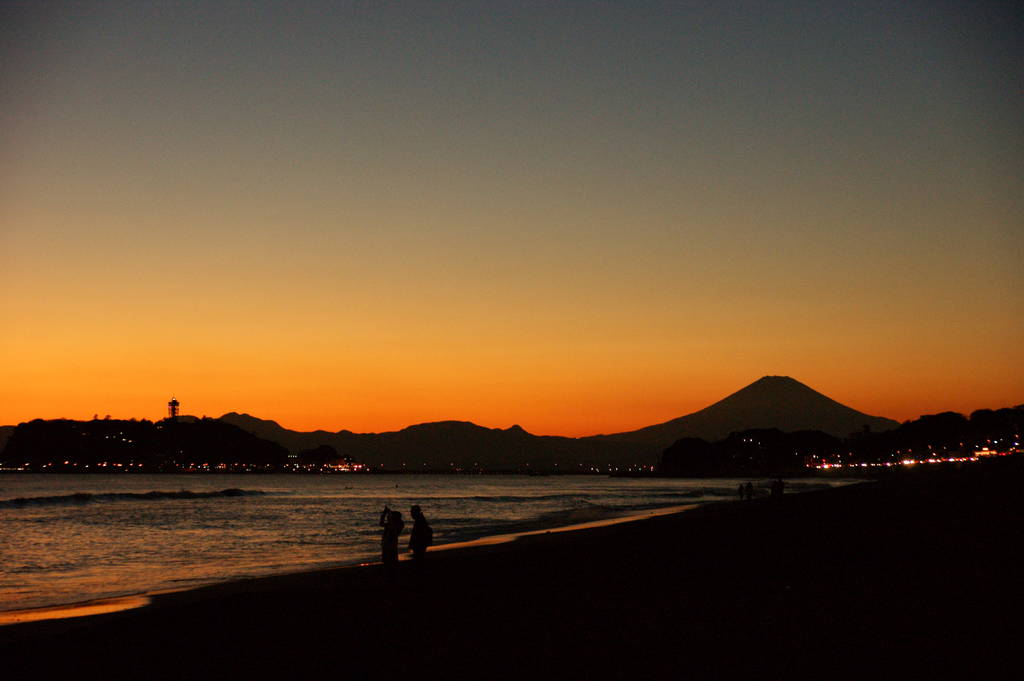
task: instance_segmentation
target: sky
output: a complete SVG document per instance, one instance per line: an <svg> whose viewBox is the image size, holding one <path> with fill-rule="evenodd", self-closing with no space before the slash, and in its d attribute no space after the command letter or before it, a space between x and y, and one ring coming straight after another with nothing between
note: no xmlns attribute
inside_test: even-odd
<svg viewBox="0 0 1024 681"><path fill-rule="evenodd" d="M1011 2L895 2L41 2L0 3L0 424L38 418L161 418L172 394L195 416L244 411L295 428L378 432L447 418L571 437L636 429L698 410L764 375L789 375L857 410L903 420L930 413L1024 404L1024 16Z"/></svg>

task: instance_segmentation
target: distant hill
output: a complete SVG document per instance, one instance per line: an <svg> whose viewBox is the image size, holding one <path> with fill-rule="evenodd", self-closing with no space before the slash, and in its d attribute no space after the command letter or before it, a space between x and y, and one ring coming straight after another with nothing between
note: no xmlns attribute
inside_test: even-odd
<svg viewBox="0 0 1024 681"><path fill-rule="evenodd" d="M3 452L5 448L8 441L13 433L15 429L15 425L8 425L6 426L0 426L0 452Z"/></svg>
<svg viewBox="0 0 1024 681"><path fill-rule="evenodd" d="M868 427L873 432L887 431L897 427L899 423L890 419L865 414L839 403L792 378L784 376L766 376L702 410L666 422L633 431L587 438L622 443L651 444L662 450L681 438L692 437L712 441L724 439L732 432L754 429L776 429L786 432L817 430L842 438Z"/></svg>
<svg viewBox="0 0 1024 681"><path fill-rule="evenodd" d="M395 432L361 434L343 430L333 433L325 431L301 432L289 430L272 421L232 412L219 418L224 421L263 438L279 443L293 453L323 445L334 447L341 454L372 466L381 466L394 470L448 470L453 469L578 471L586 466L631 463L656 463L659 452L644 444L587 441L559 436L535 436L516 425L506 429L493 429L462 421L444 421L414 425Z"/></svg>
<svg viewBox="0 0 1024 681"><path fill-rule="evenodd" d="M309 432L302 432L290 430L281 426L275 421L262 419L246 414L231 412L222 416L218 419L240 428L261 438L273 441L285 447L293 454L306 449L312 449L323 444L334 446L334 438L344 434L352 434L348 431L341 431L337 434L321 430Z"/></svg>

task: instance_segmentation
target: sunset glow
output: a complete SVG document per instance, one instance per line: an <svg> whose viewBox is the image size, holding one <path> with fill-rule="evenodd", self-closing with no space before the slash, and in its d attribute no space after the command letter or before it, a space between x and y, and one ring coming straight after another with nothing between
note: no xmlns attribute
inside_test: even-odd
<svg viewBox="0 0 1024 681"><path fill-rule="evenodd" d="M645 3L590 7L471 3L453 9L429 4L259 3L230 4L9 3L0 10L3 153L0 180L0 426L36 418L161 418L172 394L188 415L246 412L293 428L378 432L446 418L572 436L630 430L694 412L766 374L788 375L862 412L903 420L934 412L1024 403L1022 96L1011 56L1018 39L992 8L966 15L899 3L883 9L764 8L745 13Z"/></svg>

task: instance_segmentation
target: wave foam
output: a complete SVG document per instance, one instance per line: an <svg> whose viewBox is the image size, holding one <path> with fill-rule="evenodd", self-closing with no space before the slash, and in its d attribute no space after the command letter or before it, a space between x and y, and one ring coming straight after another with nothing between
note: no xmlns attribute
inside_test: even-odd
<svg viewBox="0 0 1024 681"><path fill-rule="evenodd" d="M5 500L0 500L0 508L19 508L32 506L79 505L100 502L135 501L152 501L230 497L258 496L268 494L262 491L231 488L217 491L199 492L185 490L175 491L153 491L142 493L78 493L56 496L24 497Z"/></svg>

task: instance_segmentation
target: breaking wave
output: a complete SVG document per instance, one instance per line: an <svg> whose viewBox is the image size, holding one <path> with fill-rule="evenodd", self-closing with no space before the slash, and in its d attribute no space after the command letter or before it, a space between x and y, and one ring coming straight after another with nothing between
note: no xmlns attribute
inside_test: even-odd
<svg viewBox="0 0 1024 681"><path fill-rule="evenodd" d="M268 492L233 488L216 491L198 492L185 490L175 491L154 491L142 493L78 493L56 496L28 497L0 500L0 508L18 508L36 506L82 505L99 502L136 501L184 500L229 497L262 496Z"/></svg>

